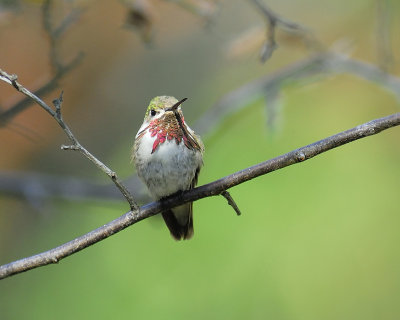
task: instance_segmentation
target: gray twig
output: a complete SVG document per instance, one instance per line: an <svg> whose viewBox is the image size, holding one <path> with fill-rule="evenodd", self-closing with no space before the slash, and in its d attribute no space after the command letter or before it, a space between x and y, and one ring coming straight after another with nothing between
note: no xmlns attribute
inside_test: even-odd
<svg viewBox="0 0 400 320"><path fill-rule="evenodd" d="M238 216L241 215L241 212L236 203L228 191L224 190L221 194L228 202L228 203L235 211Z"/></svg>
<svg viewBox="0 0 400 320"><path fill-rule="evenodd" d="M0 267L0 279L4 278L42 266L57 263L61 260L94 244L144 219L157 214L162 211L190 202L194 201L207 197L220 195L224 191L245 182L257 177L312 158L324 152L362 138L377 134L382 131L389 128L400 125L400 112L392 115L377 119L324 139L245 169L210 183L168 198L161 202L153 202L143 206L138 210L134 212L131 211L112 221L88 233L57 247L39 254L9 263Z"/></svg>
<svg viewBox="0 0 400 320"><path fill-rule="evenodd" d="M63 92L62 90L58 99L53 100L53 105L55 106L56 112L56 117L61 120L62 120L61 108L63 101Z"/></svg>
<svg viewBox="0 0 400 320"><path fill-rule="evenodd" d="M55 111L41 99L22 86L17 80L17 75L11 75L0 69L0 80L1 80L15 87L16 89L32 99L55 119L63 130L72 143L72 147L67 147L66 150L76 150L80 152L106 174L108 175L123 195L128 202L132 211L138 210L138 206L130 193L113 171L100 161L85 148L81 145L65 122L63 121L61 112L62 94L53 102L55 106L56 111Z"/></svg>
<svg viewBox="0 0 400 320"><path fill-rule="evenodd" d="M261 49L260 54L260 59L263 63L267 61L272 55L278 46L276 42L276 38L275 34L278 27L288 33L293 34L302 38L306 44L316 49L320 50L322 49L322 45L312 34L310 30L303 26L297 23L291 21L280 16L272 10L264 3L260 0L250 0L258 10L262 14L266 21L267 29L266 35L266 39Z"/></svg>

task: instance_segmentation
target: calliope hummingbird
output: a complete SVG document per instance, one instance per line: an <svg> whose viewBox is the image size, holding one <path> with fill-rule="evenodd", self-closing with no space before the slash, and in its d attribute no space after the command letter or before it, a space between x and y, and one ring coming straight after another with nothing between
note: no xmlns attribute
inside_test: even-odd
<svg viewBox="0 0 400 320"><path fill-rule="evenodd" d="M147 109L143 123L135 137L132 156L138 175L147 187L151 195L156 201L171 195L194 188L197 183L199 173L203 163L202 157L204 150L204 146L201 140L186 123L180 106L186 99L179 101L175 98L170 96L159 96L152 99ZM193 236L193 218L192 213L193 203L187 203L161 213L171 234L176 240L189 239Z"/></svg>

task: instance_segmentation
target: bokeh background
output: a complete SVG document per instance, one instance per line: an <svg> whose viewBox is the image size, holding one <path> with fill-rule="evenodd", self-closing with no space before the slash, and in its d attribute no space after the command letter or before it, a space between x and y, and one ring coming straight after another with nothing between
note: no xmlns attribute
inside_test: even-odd
<svg viewBox="0 0 400 320"><path fill-rule="evenodd" d="M280 170L233 188L231 192L243 213L238 218L222 197L207 198L194 203L195 236L191 241L174 242L159 216L152 217L54 265L33 270L0 281L0 319L126 319L398 319L400 315L400 258L399 243L400 131L395 128L323 154L307 162ZM135 173L130 158L130 149L148 103L153 96L164 94L190 98L184 105L185 119L193 125L226 94L249 82L273 73L314 53L293 35L277 30L278 48L265 64L259 62L259 53L265 34L265 21L251 1L174 1L140 1L140 12L128 2L99 0L95 1L54 1L51 10L52 24L57 25L75 7L82 12L58 40L56 53L66 62L82 51L86 54L78 65L59 80L58 88L41 97L50 103L64 89L64 117L82 144L126 180ZM276 115L272 127L268 117L268 98L257 97L220 120L216 127L204 129L206 153L199 183L204 184L244 168L376 118L398 112L399 106L395 95L376 84L347 73L314 76L285 85L274 102ZM26 186L30 191L10 195L3 183L0 198L0 265L57 246L102 225L126 212L129 206L120 198L100 199L95 197L80 199L53 198L41 193L40 184ZM323 45L383 68L395 77L399 72L398 62L400 2L394 1L271 0L265 2L279 15L308 27ZM60 183L71 177L83 178L98 184L109 185L108 178L79 154L60 150L60 145L69 141L53 119L37 106L32 106L0 129L0 169L9 174L39 173L56 177ZM49 57L51 46L42 22L42 1L0 1L0 68L18 75L21 83L35 91L52 78L54 73ZM24 97L2 82L0 86L0 107L5 111ZM139 30L133 25L144 18L145 22ZM126 19L137 13L137 20Z"/></svg>

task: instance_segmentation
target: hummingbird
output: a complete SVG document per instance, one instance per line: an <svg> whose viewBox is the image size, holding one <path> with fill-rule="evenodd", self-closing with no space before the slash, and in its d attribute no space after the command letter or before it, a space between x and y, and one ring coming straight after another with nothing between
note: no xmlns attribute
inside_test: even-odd
<svg viewBox="0 0 400 320"><path fill-rule="evenodd" d="M200 138L185 122L181 107L186 98L179 101L175 98L170 96L157 96L151 100L146 112L143 123L136 135L132 155L138 176L144 183L154 199L159 200L186 190L190 190L196 186L200 170L203 164L204 145ZM193 235L193 203L191 202L162 212L163 218L173 238L177 240L190 239Z"/></svg>

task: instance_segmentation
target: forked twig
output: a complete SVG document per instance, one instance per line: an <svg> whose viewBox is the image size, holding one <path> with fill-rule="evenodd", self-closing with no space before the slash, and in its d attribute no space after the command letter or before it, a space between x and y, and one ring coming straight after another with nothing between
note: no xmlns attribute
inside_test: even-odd
<svg viewBox="0 0 400 320"><path fill-rule="evenodd" d="M260 58L261 62L265 62L271 57L273 53L278 47L276 40L276 30L278 27L288 33L293 34L303 39L305 43L317 49L321 49L322 47L321 43L315 39L310 30L303 26L297 23L291 21L280 16L269 8L262 0L250 0L259 11L264 17L266 21L267 27L266 38L260 52Z"/></svg>
<svg viewBox="0 0 400 320"><path fill-rule="evenodd" d="M61 110L63 99L63 93L61 93L59 98L53 101L55 107L55 111L41 99L21 85L17 80L19 78L15 75L9 74L0 69L0 80L1 80L13 86L17 90L33 100L54 118L72 143L72 145L67 147L61 147L65 150L75 150L81 153L93 163L102 171L109 176L128 202L132 211L137 211L139 208L135 201L130 193L117 176L115 172L110 169L93 155L85 148L79 142L63 119Z"/></svg>

